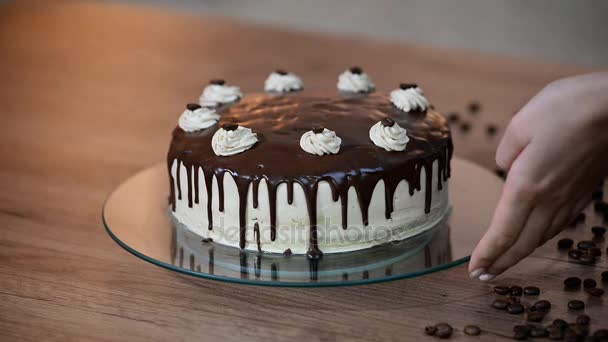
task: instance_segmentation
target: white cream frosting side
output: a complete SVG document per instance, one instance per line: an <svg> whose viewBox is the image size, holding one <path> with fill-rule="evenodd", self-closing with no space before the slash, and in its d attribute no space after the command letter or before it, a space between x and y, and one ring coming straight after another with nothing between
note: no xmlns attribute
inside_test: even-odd
<svg viewBox="0 0 608 342"><path fill-rule="evenodd" d="M186 132L191 132L199 130L205 129L214 125L220 120L220 116L219 116L214 109L205 107L200 107L193 110L187 108L181 115L178 120L178 124L180 128Z"/></svg>
<svg viewBox="0 0 608 342"><path fill-rule="evenodd" d="M249 149L258 141L256 133L253 133L251 129L240 126L234 130L228 130L221 128L216 131L212 138L212 148L215 154L219 156L228 156L237 154Z"/></svg>
<svg viewBox="0 0 608 342"><path fill-rule="evenodd" d="M335 154L339 152L340 147L342 140L337 136L335 132L330 130L324 127L322 133L316 133L311 130L303 134L300 140L300 146L305 152L321 156L325 154Z"/></svg>
<svg viewBox="0 0 608 342"><path fill-rule="evenodd" d="M390 98L392 103L398 108L406 112L414 111L415 110L425 111L429 108L429 103L420 87L416 86L414 87L410 87L406 89L399 88L394 90L390 93Z"/></svg>
<svg viewBox="0 0 608 342"><path fill-rule="evenodd" d="M199 99L200 105L210 107L233 102L239 100L242 96L242 94L239 87L222 84L208 84L204 89Z"/></svg>
<svg viewBox="0 0 608 342"><path fill-rule="evenodd" d="M346 92L365 93L373 91L375 88L375 86L369 77L364 71L353 73L350 69L345 71L339 75L338 80L337 87L339 91Z"/></svg>
<svg viewBox="0 0 608 342"><path fill-rule="evenodd" d="M265 81L264 88L266 92L277 92L282 93L300 90L303 89L303 83L301 79L296 75L292 73L272 72Z"/></svg>
<svg viewBox="0 0 608 342"><path fill-rule="evenodd" d="M379 244L402 239L418 234L436 225L449 212L448 195L448 183L443 183L443 189L438 191L438 163L434 162L432 168L432 198L429 214L425 213L425 171L421 170L421 180L422 189L410 195L407 181L401 181L395 190L393 200L394 210L390 219L385 218L385 189L383 181L378 182L373 192L369 208L369 225L363 225L359 203L355 189L351 187L348 192L348 203L347 214L348 228L344 230L341 224L341 200L333 202L331 185L325 181L319 182L317 197L317 215L319 248L325 253L343 252L369 248ZM282 253L289 247L295 254L305 254L308 248L309 236L309 219L306 199L303 188L298 184L294 184L293 203L287 203L287 185L283 183L278 186L276 195L277 233L274 242L270 238L269 196L266 181L261 180L258 192L259 204L257 208L253 208L252 184L247 193L246 222L246 250L258 250L253 232L255 223L259 223L261 249L267 252ZM212 238L214 242L239 248L239 194L234 179L230 173L226 173L223 180L225 204L224 211L220 213L217 179L212 175L212 205L213 229L208 231L207 209L207 196L205 176L200 168L195 168L192 172L198 172L200 201L189 208L186 195L176 201L176 210L172 213L176 219L202 238ZM182 180L187 179L187 168L182 164L177 168L178 163L174 161L171 167L171 173L177 190L176 174L180 171ZM181 193L186 194L194 188L188 189L188 182L181 181ZM192 187L198 185L192 181Z"/></svg>
<svg viewBox="0 0 608 342"><path fill-rule="evenodd" d="M375 145L384 149L387 151L404 151L409 140L406 130L398 125L395 121L392 126L385 126L382 122L378 122L370 128L369 135L370 138Z"/></svg>

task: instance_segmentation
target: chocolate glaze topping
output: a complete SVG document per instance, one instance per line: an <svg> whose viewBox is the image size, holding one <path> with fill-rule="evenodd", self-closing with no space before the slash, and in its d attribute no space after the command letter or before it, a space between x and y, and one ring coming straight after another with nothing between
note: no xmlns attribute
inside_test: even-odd
<svg viewBox="0 0 608 342"><path fill-rule="evenodd" d="M213 79L209 81L209 84L218 85L225 85L226 83L224 79Z"/></svg>
<svg viewBox="0 0 608 342"><path fill-rule="evenodd" d="M363 73L363 71L360 67L356 66L354 66L349 69L349 70L352 74L356 74L358 75Z"/></svg>
<svg viewBox="0 0 608 342"><path fill-rule="evenodd" d="M186 106L187 110L193 111L201 108L202 107L198 104L194 103L188 103Z"/></svg>
<svg viewBox="0 0 608 342"><path fill-rule="evenodd" d="M288 73L288 72L282 69L276 69L275 72L276 73L280 75L287 75Z"/></svg>
<svg viewBox="0 0 608 342"><path fill-rule="evenodd" d="M381 119L381 124L386 127L390 127L394 126L395 122L394 120L388 117Z"/></svg>
<svg viewBox="0 0 608 342"><path fill-rule="evenodd" d="M235 123L225 123L221 125L221 128L227 131L233 131L237 130L239 125Z"/></svg>
<svg viewBox="0 0 608 342"><path fill-rule="evenodd" d="M318 134L323 133L323 132L325 128L324 126L318 125L312 128L313 133Z"/></svg>
<svg viewBox="0 0 608 342"><path fill-rule="evenodd" d="M439 169L437 188L441 189L450 174L450 161L453 149L448 125L444 117L436 111L406 113L393 106L388 97L381 95L329 98L291 95L285 96L250 95L237 103L220 109L221 123L202 131L185 132L178 126L173 133L173 138L167 158L168 168L176 159L178 168L183 164L187 170L188 189L194 189L194 195L188 190L188 204L198 203L198 169L202 169L207 192L207 212L210 231L213 226L211 211L212 177L217 177L219 210L224 211L223 178L226 171L234 177L239 195L240 247L245 248L247 192L251 183L254 209L258 207L258 191L260 180L265 179L268 187L271 241L276 239L276 194L279 184L287 183L287 200L290 205L293 201L293 183L299 183L304 190L309 214L309 248L307 254L312 259L322 255L317 242L317 190L319 181L327 181L331 188L334 201L341 200L343 229L347 228L348 189L354 186L362 213L363 224L368 225L368 210L374 188L381 179L385 184L386 218L392 217L394 192L401 179L408 182L410 195L422 189L420 173L425 172L425 212L430 212L432 189L432 164L437 160ZM237 123L256 132L260 141L249 150L229 157L217 157L212 150L211 140L214 133L226 123ZM311 126L331 126L343 140L338 154L321 157L307 153L300 148L299 141L302 134L309 130ZM410 140L404 152L386 151L374 145L369 138L370 126L389 117L407 130ZM179 187L176 194L173 177L170 181L171 189L169 201L174 211L176 199L182 199L180 172L177 172L175 181ZM253 234L259 242L259 226Z"/></svg>
<svg viewBox="0 0 608 342"><path fill-rule="evenodd" d="M415 88L419 86L418 85L414 83L401 83L399 87L401 88L399 89L406 90L411 88Z"/></svg>

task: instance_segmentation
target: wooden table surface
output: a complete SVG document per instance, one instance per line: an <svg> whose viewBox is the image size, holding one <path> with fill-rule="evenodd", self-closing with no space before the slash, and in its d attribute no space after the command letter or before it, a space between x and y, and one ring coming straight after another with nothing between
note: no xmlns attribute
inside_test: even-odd
<svg viewBox="0 0 608 342"><path fill-rule="evenodd" d="M102 228L100 213L105 196L126 177L163 159L173 127L184 103L196 100L204 84L212 77L222 77L240 85L247 92L260 90L268 71L281 67L302 75L309 90L334 91L337 74L354 63L369 71L381 91L388 91L401 81L419 82L440 111L460 111L473 128L467 135L454 128L456 153L491 168L498 137L489 138L484 131L489 122L504 128L513 112L546 83L557 78L587 71L577 68L476 55L469 53L296 32L238 23L227 19L165 12L155 9L91 2L55 1L19 1L0 6L0 340L113 340L136 341L161 340L323 340L424 340L423 326L445 320L457 329L453 339L463 340L462 327L467 324L479 324L485 333L474 340L492 340L511 335L511 327L525 318L491 309L492 286L468 280L465 265L419 278L361 287L305 289L253 287L197 279L156 267L130 255L115 244ZM573 321L575 314L567 312L566 303L570 298L584 298L594 327L600 327L599 317L608 317L607 305L580 292L564 293L562 281L566 276L595 277L608 267L605 255L596 266L583 266L568 261L551 242L498 280L499 284L538 285L543 291L541 297L555 304L548 319L562 317ZM469 101L480 101L483 110L475 118L464 112ZM589 229L580 227L563 233L576 239L590 238Z"/></svg>

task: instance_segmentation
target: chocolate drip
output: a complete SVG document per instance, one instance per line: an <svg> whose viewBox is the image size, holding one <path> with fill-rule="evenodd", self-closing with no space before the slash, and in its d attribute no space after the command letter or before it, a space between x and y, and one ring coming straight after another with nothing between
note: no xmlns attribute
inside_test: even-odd
<svg viewBox="0 0 608 342"><path fill-rule="evenodd" d="M177 165L176 178L178 194L178 199L180 200L182 199L181 184L181 162L182 164L181 160L178 160Z"/></svg>
<svg viewBox="0 0 608 342"><path fill-rule="evenodd" d="M192 188L192 167L188 165L189 166L183 165L186 166L187 179L188 193L188 204L189 208L192 208L193 206L193 194L191 190Z"/></svg>
<svg viewBox="0 0 608 342"><path fill-rule="evenodd" d="M194 271L195 267L195 259L194 254L190 254L189 258L190 264L190 270Z"/></svg>
<svg viewBox="0 0 608 342"><path fill-rule="evenodd" d="M193 174L194 172L194 183L195 187L194 188L194 202L197 204L199 204L199 172L198 167L194 167Z"/></svg>
<svg viewBox="0 0 608 342"><path fill-rule="evenodd" d="M348 192L351 187L356 191L363 224L369 225L369 208L374 190L380 180L385 182L385 218L390 219L394 208L394 194L401 180L407 181L410 195L422 190L421 175L423 167L425 174L425 213L431 212L433 163L437 163L437 189L441 191L451 172L450 165L453 149L447 121L434 109L424 113L405 113L394 107L386 96L370 95L362 97L330 99L305 97L293 94L288 96L251 95L238 103L222 108L222 121L217 125L202 131L187 133L176 127L167 160L169 167L177 160L176 179L170 176L171 188L169 201L174 211L176 199L182 199L180 173L182 163L187 169L189 194L188 203L192 207L192 195L190 191L194 187L194 202L198 204L198 167L203 171L207 193L207 214L210 231L213 227L212 212L212 178L216 178L219 211L224 212L224 175L228 171L236 183L239 199L240 248L246 246L246 217L249 186L252 186L252 203L254 208L259 208L259 182L265 178L268 189L271 240L275 242L277 219L277 189L282 182L287 184L287 204L292 205L294 198L294 182L298 183L304 191L309 218L309 243L307 255L314 259L322 255L318 245L317 218L317 195L319 181L326 181L331 188L333 201L341 201L342 228L348 227ZM226 157L216 157L211 148L211 138L217 129L226 122L233 122L251 128L262 139L253 148L237 155ZM320 157L303 152L298 144L301 134L309 130L312 124L333 128L343 140L340 152L334 155ZM404 152L391 152L382 150L369 141L368 133L370 126L387 117L407 129L410 140ZM253 232L259 248L259 225ZM176 197L175 186L179 189Z"/></svg>
<svg viewBox="0 0 608 342"><path fill-rule="evenodd" d="M241 279L248 279L249 277L248 270L247 253L242 251L239 253L240 263L240 271Z"/></svg>
<svg viewBox="0 0 608 342"><path fill-rule="evenodd" d="M256 242L258 251L262 252L261 251L261 246L260 235L260 231L258 222L255 222L254 227L254 238Z"/></svg>
<svg viewBox="0 0 608 342"><path fill-rule="evenodd" d="M212 248L210 248L208 252L208 264L209 274L214 274L214 249Z"/></svg>
<svg viewBox="0 0 608 342"><path fill-rule="evenodd" d="M274 282L275 281L279 279L278 274L278 267L276 263L272 263L271 266L271 278Z"/></svg>
<svg viewBox="0 0 608 342"><path fill-rule="evenodd" d="M261 255L257 255L255 258L254 266L254 270L255 278L258 279L260 278L261 272Z"/></svg>

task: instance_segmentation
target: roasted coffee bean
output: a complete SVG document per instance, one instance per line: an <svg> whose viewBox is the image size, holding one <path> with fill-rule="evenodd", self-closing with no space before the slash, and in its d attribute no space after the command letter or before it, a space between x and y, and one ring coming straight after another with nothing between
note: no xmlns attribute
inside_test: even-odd
<svg viewBox="0 0 608 342"><path fill-rule="evenodd" d="M430 325L432 326L426 326L425 329L425 333L430 336L434 336L437 330L437 327L434 325Z"/></svg>
<svg viewBox="0 0 608 342"><path fill-rule="evenodd" d="M596 287L597 286L597 282L593 279L588 279L590 278L583 280L583 288L587 289Z"/></svg>
<svg viewBox="0 0 608 342"><path fill-rule="evenodd" d="M460 126L461 131L464 133L469 132L471 128L471 127L470 123L466 122L463 122Z"/></svg>
<svg viewBox="0 0 608 342"><path fill-rule="evenodd" d="M603 197L603 191L600 189L593 191L592 196L592 200L597 201L602 201Z"/></svg>
<svg viewBox="0 0 608 342"><path fill-rule="evenodd" d="M580 325L587 326L590 324L591 318L587 315L583 314L576 317L576 324Z"/></svg>
<svg viewBox="0 0 608 342"><path fill-rule="evenodd" d="M585 252L595 257L598 257L602 255L601 249L597 247L593 247L595 248L591 248Z"/></svg>
<svg viewBox="0 0 608 342"><path fill-rule="evenodd" d="M513 286L510 288L510 292L511 296L522 296L523 292L523 291L522 287L518 286Z"/></svg>
<svg viewBox="0 0 608 342"><path fill-rule="evenodd" d="M564 338L565 332L565 328L564 330L559 327L555 326L550 326L547 328L548 332L548 338L551 340L563 340Z"/></svg>
<svg viewBox="0 0 608 342"><path fill-rule="evenodd" d="M544 327L540 326L536 326L532 328L529 333L529 336L535 338L541 338L548 337L549 335L549 330Z"/></svg>
<svg viewBox="0 0 608 342"><path fill-rule="evenodd" d="M576 277L569 277L564 280L564 285L566 289L571 289L569 290L575 289L579 289L581 286L582 282L580 278Z"/></svg>
<svg viewBox="0 0 608 342"><path fill-rule="evenodd" d="M449 324L445 323L438 323L436 326L436 331L434 335L440 338L448 338L452 335L453 331L453 329Z"/></svg>
<svg viewBox="0 0 608 342"><path fill-rule="evenodd" d="M545 315L545 313L541 311L538 311L534 312L529 312L527 315L527 321L532 322L540 322L544 319Z"/></svg>
<svg viewBox="0 0 608 342"><path fill-rule="evenodd" d="M497 299L492 303L492 307L493 307L500 310L506 310L509 305L509 303L505 300L501 299Z"/></svg>
<svg viewBox="0 0 608 342"><path fill-rule="evenodd" d="M513 303L515 304L511 304L507 307L507 311L511 314L521 314L525 312L525 310L524 306L518 303Z"/></svg>
<svg viewBox="0 0 608 342"><path fill-rule="evenodd" d="M608 212L608 203L607 203L603 201L598 201L594 203L594 210L599 213L604 213Z"/></svg>
<svg viewBox="0 0 608 342"><path fill-rule="evenodd" d="M481 105L477 102L473 101L472 103L471 101L467 107L468 111L472 114L475 114L479 112L481 108Z"/></svg>
<svg viewBox="0 0 608 342"><path fill-rule="evenodd" d="M583 341L586 336L588 335L589 331L589 330L588 326L582 326L572 322L566 332L566 340L569 341Z"/></svg>
<svg viewBox="0 0 608 342"><path fill-rule="evenodd" d="M537 296L540 294L540 290L538 287L534 286L526 286L528 287L524 287L523 291L524 295L529 296Z"/></svg>
<svg viewBox="0 0 608 342"><path fill-rule="evenodd" d="M585 222L586 217L585 213L581 213L583 212L579 213L577 217L576 216L576 221L579 223Z"/></svg>
<svg viewBox="0 0 608 342"><path fill-rule="evenodd" d="M579 300L570 300L568 303L568 308L571 310L583 310L585 307L585 303Z"/></svg>
<svg viewBox="0 0 608 342"><path fill-rule="evenodd" d="M596 236L604 236L606 232L606 227L600 226L593 226L591 229L592 233Z"/></svg>
<svg viewBox="0 0 608 342"><path fill-rule="evenodd" d="M597 247L595 242L591 241L580 241L579 243L578 241L577 248L580 250L587 250L591 248Z"/></svg>
<svg viewBox="0 0 608 342"><path fill-rule="evenodd" d="M513 339L516 340L527 340L528 338L528 333L524 331L515 331L513 334Z"/></svg>
<svg viewBox="0 0 608 342"><path fill-rule="evenodd" d="M499 295L506 295L510 293L510 287L506 286L495 286L494 288L494 292Z"/></svg>
<svg viewBox="0 0 608 342"><path fill-rule="evenodd" d="M474 325L468 325L464 327L464 333L467 335L472 336L476 336L480 335L481 331L481 330L478 326Z"/></svg>
<svg viewBox="0 0 608 342"><path fill-rule="evenodd" d="M449 112L447 116L449 123L455 123L459 121L460 119L460 117L458 113L456 112L451 112L450 114Z"/></svg>
<svg viewBox="0 0 608 342"><path fill-rule="evenodd" d="M557 244L558 248L559 249L563 250L567 250L571 248L573 246L574 242L572 239L568 238L563 238L565 239L560 239Z"/></svg>
<svg viewBox="0 0 608 342"><path fill-rule="evenodd" d="M589 295L595 297L599 297L603 296L605 292L603 289L595 287L596 288L590 288L585 290Z"/></svg>
<svg viewBox="0 0 608 342"><path fill-rule="evenodd" d="M541 300L534 303L533 306L537 311L547 311L551 308L551 304L549 301L545 300Z"/></svg>
<svg viewBox="0 0 608 342"><path fill-rule="evenodd" d="M592 255L587 253L583 253L578 260L579 260L580 263L588 265L591 265L596 263L596 257Z"/></svg>
<svg viewBox="0 0 608 342"><path fill-rule="evenodd" d="M568 323L565 320L561 319L556 319L552 322L552 326L558 327L559 329L564 330L568 327Z"/></svg>
<svg viewBox="0 0 608 342"><path fill-rule="evenodd" d="M603 282L608 282L608 271L605 271L601 273L601 278Z"/></svg>
<svg viewBox="0 0 608 342"><path fill-rule="evenodd" d="M498 129L496 125L490 124L488 124L486 128L486 133L490 136L494 136L497 132Z"/></svg>
<svg viewBox="0 0 608 342"><path fill-rule="evenodd" d="M583 252L582 252L577 249L572 249L568 251L568 257L572 259L576 259L578 260L583 254Z"/></svg>

